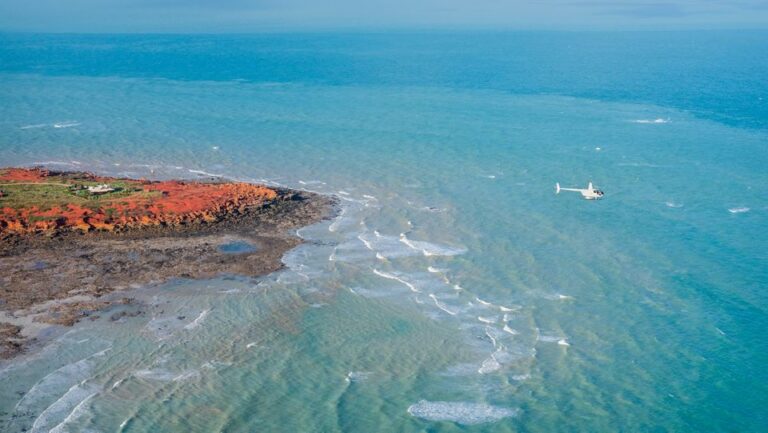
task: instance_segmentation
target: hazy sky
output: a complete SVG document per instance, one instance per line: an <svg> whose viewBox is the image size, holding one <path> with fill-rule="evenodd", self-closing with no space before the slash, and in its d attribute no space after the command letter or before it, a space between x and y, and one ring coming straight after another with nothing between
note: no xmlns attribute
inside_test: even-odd
<svg viewBox="0 0 768 433"><path fill-rule="evenodd" d="M454 28L571 29L768 28L768 0L446 0L0 0L0 31L149 32L253 32L283 30L419 28Z"/></svg>

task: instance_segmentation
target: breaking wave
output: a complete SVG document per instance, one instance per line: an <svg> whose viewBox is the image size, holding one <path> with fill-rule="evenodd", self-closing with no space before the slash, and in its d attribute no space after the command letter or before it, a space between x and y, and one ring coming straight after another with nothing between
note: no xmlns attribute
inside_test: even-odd
<svg viewBox="0 0 768 433"><path fill-rule="evenodd" d="M430 421L449 421L465 425L479 424L498 421L502 419L516 416L520 409L508 408L478 403L464 402L431 401L423 400L408 407L408 413L415 417Z"/></svg>

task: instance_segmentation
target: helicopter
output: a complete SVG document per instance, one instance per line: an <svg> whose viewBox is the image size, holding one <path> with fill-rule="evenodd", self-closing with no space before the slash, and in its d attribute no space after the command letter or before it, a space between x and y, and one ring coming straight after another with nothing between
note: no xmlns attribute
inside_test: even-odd
<svg viewBox="0 0 768 433"><path fill-rule="evenodd" d="M587 188L583 189L575 188L561 188L560 184L556 182L555 191L557 195L562 191L571 191L580 193L584 199L591 200L595 200L602 199L604 195L604 192L594 187L592 182L589 182Z"/></svg>

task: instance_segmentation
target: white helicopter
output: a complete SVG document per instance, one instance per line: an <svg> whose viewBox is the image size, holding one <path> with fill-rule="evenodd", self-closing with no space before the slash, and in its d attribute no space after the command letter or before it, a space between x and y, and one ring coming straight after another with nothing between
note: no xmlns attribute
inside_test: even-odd
<svg viewBox="0 0 768 433"><path fill-rule="evenodd" d="M561 188L559 183L556 183L556 194L558 194L562 191L572 191L580 193L584 199L591 200L597 200L603 198L604 192L598 189L594 188L592 182L589 182L587 188L583 189L573 188Z"/></svg>

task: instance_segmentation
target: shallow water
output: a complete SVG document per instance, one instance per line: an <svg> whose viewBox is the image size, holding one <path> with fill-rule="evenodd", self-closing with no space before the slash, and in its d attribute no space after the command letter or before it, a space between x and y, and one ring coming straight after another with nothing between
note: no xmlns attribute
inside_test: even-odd
<svg viewBox="0 0 768 433"><path fill-rule="evenodd" d="M288 269L257 281L229 277L203 281L174 281L130 293L147 304L144 314L111 323L108 316L62 331L47 347L0 368L2 431L254 431L759 431L768 421L766 360L768 215L765 102L754 102L767 92L763 57L744 54L761 47L748 32L717 39L707 33L681 33L675 41L643 34L618 38L561 34L510 36L410 35L377 36L359 35L232 37L81 37L5 36L0 101L0 165L46 165L53 168L93 170L112 175L169 178L217 175L337 195L342 206L338 218L297 231L308 242L283 257ZM595 62L560 57L565 82L537 70L546 57L535 49L544 46L580 50ZM554 183L577 187L591 180L607 192L603 202L587 202L572 194L554 195ZM672 69L659 44L672 53L688 52L691 60ZM631 68L644 51L646 69ZM706 76L698 66L720 64ZM223 65L221 46L232 49Z"/></svg>

